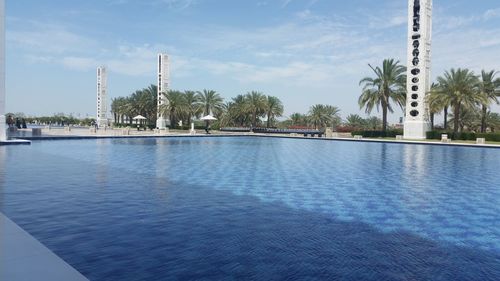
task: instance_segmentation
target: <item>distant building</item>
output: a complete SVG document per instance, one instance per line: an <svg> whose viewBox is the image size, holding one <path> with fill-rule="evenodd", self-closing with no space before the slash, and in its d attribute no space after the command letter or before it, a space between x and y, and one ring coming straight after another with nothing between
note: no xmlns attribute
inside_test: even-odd
<svg viewBox="0 0 500 281"><path fill-rule="evenodd" d="M160 112L160 107L164 104L169 102L165 99L164 95L169 89L169 58L167 54L160 53L158 54L157 79L158 84L157 101L158 114L157 118L156 127L160 129L164 129L170 125L169 116L163 116Z"/></svg>
<svg viewBox="0 0 500 281"><path fill-rule="evenodd" d="M426 104L425 98L430 89L431 83L430 79L431 59L431 44L432 22L432 0L408 0L409 17L408 22L408 40L407 83L407 92L406 113L404 127L404 138L409 139L426 139L426 132L430 130L430 126L428 108Z"/></svg>
<svg viewBox="0 0 500 281"><path fill-rule="evenodd" d="M97 68L97 110L96 121L99 127L103 127L107 126L108 122L107 113L107 73L105 67L102 66Z"/></svg>

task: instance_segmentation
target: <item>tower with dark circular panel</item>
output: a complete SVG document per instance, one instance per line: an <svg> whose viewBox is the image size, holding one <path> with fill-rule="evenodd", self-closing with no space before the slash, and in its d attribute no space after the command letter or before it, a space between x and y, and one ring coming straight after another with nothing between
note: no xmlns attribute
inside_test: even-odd
<svg viewBox="0 0 500 281"><path fill-rule="evenodd" d="M430 90L431 48L432 22L432 0L409 0L408 44L408 57L407 64L408 68L407 75L407 94L406 109L404 129L404 138L409 139L426 139L426 133L430 128L428 109L425 100L426 95Z"/></svg>

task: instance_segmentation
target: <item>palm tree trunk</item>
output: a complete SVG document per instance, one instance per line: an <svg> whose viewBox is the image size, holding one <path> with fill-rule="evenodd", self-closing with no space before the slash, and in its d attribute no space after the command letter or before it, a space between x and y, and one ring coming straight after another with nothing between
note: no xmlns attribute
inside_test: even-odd
<svg viewBox="0 0 500 281"><path fill-rule="evenodd" d="M430 116L431 130L434 130L434 113L431 113Z"/></svg>
<svg viewBox="0 0 500 281"><path fill-rule="evenodd" d="M454 133L458 133L459 129L460 110L460 104L456 104L454 107Z"/></svg>
<svg viewBox="0 0 500 281"><path fill-rule="evenodd" d="M387 119L388 109L386 104L382 104L383 110L383 125L382 130L385 132L387 129Z"/></svg>
<svg viewBox="0 0 500 281"><path fill-rule="evenodd" d="M444 129L447 130L448 126L448 118L447 120L448 114L448 106L445 106L444 109Z"/></svg>
<svg viewBox="0 0 500 281"><path fill-rule="evenodd" d="M267 128L271 127L270 126L270 122L271 118L270 119L270 114L268 111L267 118Z"/></svg>
<svg viewBox="0 0 500 281"><path fill-rule="evenodd" d="M481 124L481 133L485 133L486 131L486 120L487 110L488 108L484 105L482 105L482 109Z"/></svg>

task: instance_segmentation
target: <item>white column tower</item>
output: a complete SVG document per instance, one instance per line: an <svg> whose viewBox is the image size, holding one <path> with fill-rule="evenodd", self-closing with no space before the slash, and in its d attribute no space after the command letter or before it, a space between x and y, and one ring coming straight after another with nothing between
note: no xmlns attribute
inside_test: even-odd
<svg viewBox="0 0 500 281"><path fill-rule="evenodd" d="M107 114L107 75L106 68L103 66L97 68L97 116L96 121L99 127L106 127L108 123Z"/></svg>
<svg viewBox="0 0 500 281"><path fill-rule="evenodd" d="M158 81L157 104L158 113L157 118L156 127L160 129L164 129L168 126L170 126L169 116L164 116L160 114L160 106L169 102L165 98L163 94L169 90L169 58L167 54L160 53L158 56L158 71L157 75Z"/></svg>
<svg viewBox="0 0 500 281"><path fill-rule="evenodd" d="M404 128L404 139L426 139L426 132L430 130L430 126L428 108L425 101L426 94L430 91L431 47L432 23L432 0L409 0L408 47L407 96L405 121Z"/></svg>
<svg viewBox="0 0 500 281"><path fill-rule="evenodd" d="M5 0L0 0L0 141L6 141L6 127L5 106L5 47Z"/></svg>

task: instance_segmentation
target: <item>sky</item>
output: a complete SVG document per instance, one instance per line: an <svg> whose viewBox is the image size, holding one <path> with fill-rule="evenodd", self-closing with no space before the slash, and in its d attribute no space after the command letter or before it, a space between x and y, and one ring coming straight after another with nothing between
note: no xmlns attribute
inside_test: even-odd
<svg viewBox="0 0 500 281"><path fill-rule="evenodd" d="M407 1L403 0L254 0L40 0L6 0L6 106L8 112L23 112L29 115L48 115L63 113L83 117L96 115L96 68L101 65L108 67L108 99L125 96L156 82L156 55L160 52L168 53L171 61L171 88L178 90L214 89L227 100L239 94L256 91L279 97L285 106L285 117L295 112L306 113L313 104L330 104L340 108L342 117L352 114L367 116L357 103L361 90L359 80L372 74L368 64L380 65L385 58L394 58L406 64L407 12ZM500 0L434 0L433 21L432 79L451 68L469 68L478 73L482 70L500 70ZM388 120L395 123L403 113L398 109ZM372 115L379 116L375 109Z"/></svg>

